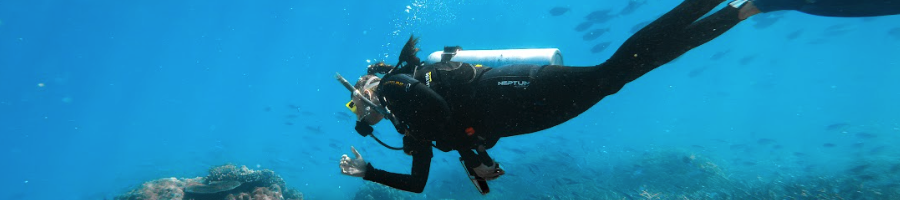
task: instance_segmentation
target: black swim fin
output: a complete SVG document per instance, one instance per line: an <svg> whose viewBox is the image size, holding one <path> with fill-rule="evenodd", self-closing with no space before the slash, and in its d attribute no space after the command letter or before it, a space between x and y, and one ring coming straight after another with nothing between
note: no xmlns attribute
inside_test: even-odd
<svg viewBox="0 0 900 200"><path fill-rule="evenodd" d="M460 162L466 171L467 173L468 178L472 181L477 190L483 195L485 195L490 192L490 190L486 180L482 178L477 176L472 168L467 167L463 159L464 158L460 158Z"/></svg>

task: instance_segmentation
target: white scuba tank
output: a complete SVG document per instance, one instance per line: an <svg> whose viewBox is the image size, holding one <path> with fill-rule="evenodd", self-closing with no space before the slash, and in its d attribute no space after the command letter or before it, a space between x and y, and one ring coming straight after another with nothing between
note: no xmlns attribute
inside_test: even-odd
<svg viewBox="0 0 900 200"><path fill-rule="evenodd" d="M512 64L558 65L564 65L562 56L560 52L557 48L523 49L482 50L455 50L455 55L452 49L445 48L445 51L436 51L430 54L424 62L426 64L430 64L440 62L443 56L452 56L450 61L462 62L477 65L478 64L489 67L499 67Z"/></svg>

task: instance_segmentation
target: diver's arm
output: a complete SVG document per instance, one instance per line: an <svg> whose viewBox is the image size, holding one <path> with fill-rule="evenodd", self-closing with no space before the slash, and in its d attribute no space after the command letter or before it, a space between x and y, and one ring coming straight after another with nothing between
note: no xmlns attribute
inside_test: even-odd
<svg viewBox="0 0 900 200"><path fill-rule="evenodd" d="M421 193L423 191L428 179L431 159L433 155L430 144L426 142L417 142L406 146L411 150L410 152L413 157L411 174L401 174L389 172L374 168L370 162L366 167L367 169L363 179L379 183L398 189L417 193Z"/></svg>

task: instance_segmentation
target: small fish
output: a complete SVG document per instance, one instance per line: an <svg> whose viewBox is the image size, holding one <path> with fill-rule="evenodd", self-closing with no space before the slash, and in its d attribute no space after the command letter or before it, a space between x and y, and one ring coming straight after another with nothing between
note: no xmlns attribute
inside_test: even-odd
<svg viewBox="0 0 900 200"><path fill-rule="evenodd" d="M741 163L744 165L747 166L754 166L758 163L750 161L746 161Z"/></svg>
<svg viewBox="0 0 900 200"><path fill-rule="evenodd" d="M763 139L759 139L757 142L757 144L762 145L766 145L770 144L775 143L775 140L764 138Z"/></svg>
<svg viewBox="0 0 900 200"><path fill-rule="evenodd" d="M334 115L337 120L342 121L349 121L353 118L350 115L344 112L335 112Z"/></svg>
<svg viewBox="0 0 900 200"><path fill-rule="evenodd" d="M590 21L586 21L577 25L574 29L574 30L579 32L584 31L591 27L594 23L595 22Z"/></svg>
<svg viewBox="0 0 900 200"><path fill-rule="evenodd" d="M588 32L583 36L583 40L588 41L594 40L595 39L603 35L608 32L609 32L610 29L608 28L601 28L599 29L595 29Z"/></svg>
<svg viewBox="0 0 900 200"><path fill-rule="evenodd" d="M849 172L856 173L860 173L862 172L866 169L870 167L870 165L868 164L864 164L852 168L848 170Z"/></svg>
<svg viewBox="0 0 900 200"><path fill-rule="evenodd" d="M630 33L633 34L637 32L643 28L651 23L653 21L647 21L643 22L636 24L630 29Z"/></svg>
<svg viewBox="0 0 900 200"><path fill-rule="evenodd" d="M314 133L321 134L325 132L321 129L321 126L314 127L310 126L305 126L306 130L307 130Z"/></svg>
<svg viewBox="0 0 900 200"><path fill-rule="evenodd" d="M835 123L827 126L826 125L826 130L831 131L840 130L845 128L846 127L850 125L846 123Z"/></svg>
<svg viewBox="0 0 900 200"><path fill-rule="evenodd" d="M775 145L771 148L776 149L780 149L784 147L781 145Z"/></svg>
<svg viewBox="0 0 900 200"><path fill-rule="evenodd" d="M900 27L896 27L887 31L887 35L895 39L900 40Z"/></svg>
<svg viewBox="0 0 900 200"><path fill-rule="evenodd" d="M878 135L866 132L860 132L854 135L857 137L863 139L870 139L877 138L878 136Z"/></svg>
<svg viewBox="0 0 900 200"><path fill-rule="evenodd" d="M602 42L604 43L600 43L592 47L590 51L592 52L590 53L597 53L601 52L606 49L610 46L611 42Z"/></svg>
<svg viewBox="0 0 900 200"><path fill-rule="evenodd" d="M856 142L858 143L855 143L851 146L854 148L858 148L856 149L864 147L864 143L860 142Z"/></svg>
<svg viewBox="0 0 900 200"><path fill-rule="evenodd" d="M802 35L803 31L804 30L800 29L792 32L785 37L789 40L793 40L797 38L801 35Z"/></svg>
<svg viewBox="0 0 900 200"><path fill-rule="evenodd" d="M577 182L570 178L564 177L563 177L559 179L559 182L563 184L564 185L576 184Z"/></svg>
<svg viewBox="0 0 900 200"><path fill-rule="evenodd" d="M733 150L744 150L748 149L748 146L745 144L733 144L735 145L730 145L730 149Z"/></svg>
<svg viewBox="0 0 900 200"><path fill-rule="evenodd" d="M527 167L532 174L537 174L534 166L529 165L528 167L527 165Z"/></svg>
<svg viewBox="0 0 900 200"><path fill-rule="evenodd" d="M876 16L871 16L873 17L859 17L860 21L865 22L871 22L875 21L880 18Z"/></svg>
<svg viewBox="0 0 900 200"><path fill-rule="evenodd" d="M696 145L691 145L692 148L701 149L705 149L705 147L700 145L698 145L694 144Z"/></svg>
<svg viewBox="0 0 900 200"><path fill-rule="evenodd" d="M593 11L584 18L588 21L592 21L596 23L604 23L612 19L615 16L609 15L609 14L611 10L600 10L596 11Z"/></svg>
<svg viewBox="0 0 900 200"><path fill-rule="evenodd" d="M895 174L899 172L900 172L900 163L896 164L895 164L888 170L892 173Z"/></svg>
<svg viewBox="0 0 900 200"><path fill-rule="evenodd" d="M571 10L570 8L564 7L555 7L551 9L550 8L549 12L551 15L552 16L559 16L564 14Z"/></svg>
<svg viewBox="0 0 900 200"><path fill-rule="evenodd" d="M516 149L510 148L509 150L514 153L521 155L523 155L527 154L527 152L521 149Z"/></svg>
<svg viewBox="0 0 900 200"><path fill-rule="evenodd" d="M306 116L311 116L315 115L315 113L308 111L303 111L300 113Z"/></svg>
<svg viewBox="0 0 900 200"><path fill-rule="evenodd" d="M619 15L628 15L632 13L636 10L642 6L646 4L646 0L630 0L626 6L626 7L621 10L618 14Z"/></svg>
<svg viewBox="0 0 900 200"><path fill-rule="evenodd" d="M745 65L749 64L756 59L756 55L748 55L739 60L739 62L741 65Z"/></svg>
<svg viewBox="0 0 900 200"><path fill-rule="evenodd" d="M288 115L286 115L285 118L292 119L299 117L297 116L299 115L290 114Z"/></svg>
<svg viewBox="0 0 900 200"><path fill-rule="evenodd" d="M807 154L799 152L794 152L793 155L799 157L803 157L807 156Z"/></svg>
<svg viewBox="0 0 900 200"><path fill-rule="evenodd" d="M271 111L271 107L267 106L266 107L265 106L263 110L266 112L270 112Z"/></svg>
<svg viewBox="0 0 900 200"><path fill-rule="evenodd" d="M288 125L294 125L294 123L290 122L286 122L283 124Z"/></svg>
<svg viewBox="0 0 900 200"><path fill-rule="evenodd" d="M884 152L887 148L886 146L881 146L874 148L869 151L870 154L879 154Z"/></svg>
<svg viewBox="0 0 900 200"><path fill-rule="evenodd" d="M722 58L726 55L730 53L732 51L730 49L726 50L720 51L714 54L710 57L710 60L714 60L712 61L718 60Z"/></svg>
<svg viewBox="0 0 900 200"><path fill-rule="evenodd" d="M853 29L848 28L848 24L839 24L837 25L833 25L826 28L825 29L823 33L823 36L828 37L832 37L844 35L852 30Z"/></svg>
<svg viewBox="0 0 900 200"><path fill-rule="evenodd" d="M705 70L706 72L706 67L702 67L700 68L694 69L689 72L688 73L688 77L694 78L695 77L700 76L701 73L702 75Z"/></svg>
<svg viewBox="0 0 900 200"><path fill-rule="evenodd" d="M776 14L772 14L768 15L758 15L754 17L760 17L758 18L751 18L752 20L756 22L757 23L753 25L754 28L759 29L764 29L769 27L777 22L782 16L783 15Z"/></svg>
<svg viewBox="0 0 900 200"><path fill-rule="evenodd" d="M865 174L857 176L858 179L865 181L871 181L876 179L877 177L873 175L869 174Z"/></svg>
<svg viewBox="0 0 900 200"><path fill-rule="evenodd" d="M825 44L830 42L829 40L820 38L821 39L818 39L807 42L808 45L818 45Z"/></svg>
<svg viewBox="0 0 900 200"><path fill-rule="evenodd" d="M832 143L825 143L821 146L825 147L830 148L836 147L836 145Z"/></svg>

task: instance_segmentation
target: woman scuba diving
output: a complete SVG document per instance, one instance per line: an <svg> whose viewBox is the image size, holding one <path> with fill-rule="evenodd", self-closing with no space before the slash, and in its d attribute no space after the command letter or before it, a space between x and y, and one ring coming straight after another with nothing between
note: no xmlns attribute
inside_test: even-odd
<svg viewBox="0 0 900 200"><path fill-rule="evenodd" d="M418 193L422 192L428 179L433 147L445 152L456 150L471 179L482 194L489 192L486 181L496 179L506 172L485 152L494 146L500 138L536 132L564 123L589 109L605 97L616 93L628 83L723 34L743 20L759 11L745 0L736 1L706 17L700 18L725 1L723 0L687 0L628 38L610 59L600 65L585 67L573 67L551 62L543 65L519 64L503 66L483 66L478 63L466 63L452 61L454 55L462 50L448 46L439 62L425 64L416 56L418 39L411 36L403 48L396 67L380 63L369 66L368 73L352 85L338 75L338 79L353 93L347 107L357 115L356 130L363 136L371 135L373 125L386 118L392 122L397 131L403 135L403 151L413 157L411 174L399 174L381 170L366 162L355 148L351 147L356 159L343 154L340 165L343 174L358 177L399 189Z"/></svg>

